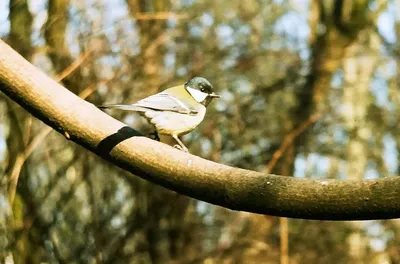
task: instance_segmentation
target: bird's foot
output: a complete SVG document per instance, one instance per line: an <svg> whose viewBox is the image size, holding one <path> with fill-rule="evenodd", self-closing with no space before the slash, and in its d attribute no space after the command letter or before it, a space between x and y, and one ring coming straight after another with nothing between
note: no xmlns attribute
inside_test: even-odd
<svg viewBox="0 0 400 264"><path fill-rule="evenodd" d="M160 141L160 138L157 132L158 131L154 131L154 132L148 134L147 137L151 138L152 139L158 141Z"/></svg>
<svg viewBox="0 0 400 264"><path fill-rule="evenodd" d="M188 149L187 148L177 144L173 146L175 147L173 148L176 148L187 153L189 153Z"/></svg>

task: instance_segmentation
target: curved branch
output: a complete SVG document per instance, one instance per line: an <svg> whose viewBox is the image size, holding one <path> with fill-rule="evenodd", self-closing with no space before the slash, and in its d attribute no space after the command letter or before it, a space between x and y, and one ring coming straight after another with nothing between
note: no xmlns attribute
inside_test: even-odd
<svg viewBox="0 0 400 264"><path fill-rule="evenodd" d="M94 105L81 99L44 74L24 59L6 44L0 40L0 90L17 102L32 114L70 139L116 165L142 178L191 197L235 210L240 210L271 215L311 219L348 220L393 218L400 217L400 177L387 177L375 180L351 181L308 179L301 179L290 177L283 177L235 168L215 163L180 151L166 145L141 136L135 131L97 109Z"/></svg>

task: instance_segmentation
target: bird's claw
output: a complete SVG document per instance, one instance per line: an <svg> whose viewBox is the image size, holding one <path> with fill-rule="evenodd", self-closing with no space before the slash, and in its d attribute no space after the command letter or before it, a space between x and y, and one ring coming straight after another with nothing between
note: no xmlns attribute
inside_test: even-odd
<svg viewBox="0 0 400 264"><path fill-rule="evenodd" d="M176 148L187 153L189 152L187 148L185 147L181 147L183 146L177 144L173 146L175 147L173 148Z"/></svg>

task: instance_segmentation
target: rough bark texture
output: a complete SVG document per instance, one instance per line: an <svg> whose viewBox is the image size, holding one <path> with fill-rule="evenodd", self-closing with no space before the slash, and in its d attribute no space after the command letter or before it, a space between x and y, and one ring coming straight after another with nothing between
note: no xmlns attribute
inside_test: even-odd
<svg viewBox="0 0 400 264"><path fill-rule="evenodd" d="M379 219L400 217L400 177L389 177L373 180L337 180L303 179L266 174L230 167L205 160L182 152L164 144L140 136L135 131L100 111L93 105L82 100L30 64L3 42L0 42L0 90L20 104L31 113L73 141L81 145L107 160L145 179L194 198L232 209L272 215L311 219L349 220L364 219Z"/></svg>

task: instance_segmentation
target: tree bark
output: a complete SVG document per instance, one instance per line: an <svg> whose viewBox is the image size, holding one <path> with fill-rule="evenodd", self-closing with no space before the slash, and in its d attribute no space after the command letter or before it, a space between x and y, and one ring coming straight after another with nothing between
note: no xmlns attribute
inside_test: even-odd
<svg viewBox="0 0 400 264"><path fill-rule="evenodd" d="M297 218L336 220L382 219L400 217L400 178L392 177L370 180L341 180L302 179L291 177L283 177L230 167L205 160L190 154L185 153L166 145L141 136L134 130L98 110L95 106L81 99L47 76L20 56L5 43L0 40L0 90L18 103L35 116L68 138L116 165L142 178L170 189L197 199L232 209L264 214Z"/></svg>

